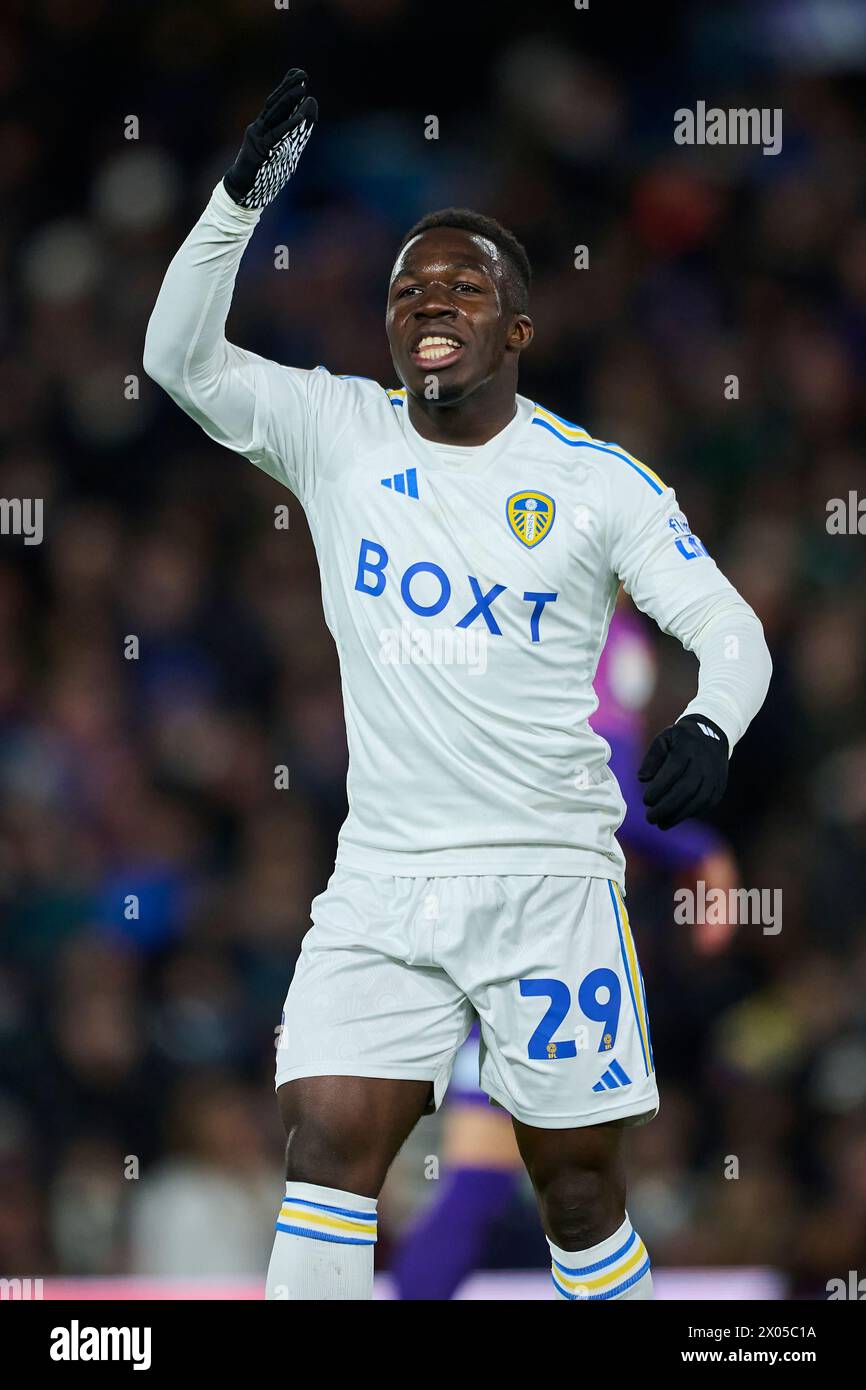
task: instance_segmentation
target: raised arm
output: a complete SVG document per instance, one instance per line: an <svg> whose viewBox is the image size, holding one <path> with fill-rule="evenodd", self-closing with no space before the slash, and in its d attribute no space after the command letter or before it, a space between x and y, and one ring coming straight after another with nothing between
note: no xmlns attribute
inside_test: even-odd
<svg viewBox="0 0 866 1390"><path fill-rule="evenodd" d="M203 214L171 262L148 325L143 358L145 371L216 441L248 457L297 491L306 450L308 373L283 367L226 341L225 326L241 257L264 208L288 182L312 130L317 113L316 102L306 94L307 75L295 69L288 73L246 132L236 161L215 190ZM281 425L276 428L274 402L279 397ZM294 420L294 430L287 432L285 420Z"/></svg>

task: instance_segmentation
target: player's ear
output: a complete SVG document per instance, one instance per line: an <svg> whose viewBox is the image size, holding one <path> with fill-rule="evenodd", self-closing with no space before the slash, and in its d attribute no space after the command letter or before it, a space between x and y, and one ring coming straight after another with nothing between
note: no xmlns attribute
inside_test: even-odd
<svg viewBox="0 0 866 1390"><path fill-rule="evenodd" d="M507 348L512 351L520 352L530 345L534 334L533 322L527 314L519 314L514 317L507 339Z"/></svg>

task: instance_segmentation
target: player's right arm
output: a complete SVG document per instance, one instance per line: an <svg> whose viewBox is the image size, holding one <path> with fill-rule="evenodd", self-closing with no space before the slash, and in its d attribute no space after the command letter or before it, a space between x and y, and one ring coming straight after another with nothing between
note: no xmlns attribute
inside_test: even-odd
<svg viewBox="0 0 866 1390"><path fill-rule="evenodd" d="M293 69L268 99L259 117L248 127L236 161L215 190L203 214L171 262L148 325L144 351L144 370L216 441L240 453L303 496L309 471L314 465L310 396L311 372L283 367L227 342L225 326L240 260L265 206L280 191L293 173L317 115L316 102L306 94L306 75Z"/></svg>

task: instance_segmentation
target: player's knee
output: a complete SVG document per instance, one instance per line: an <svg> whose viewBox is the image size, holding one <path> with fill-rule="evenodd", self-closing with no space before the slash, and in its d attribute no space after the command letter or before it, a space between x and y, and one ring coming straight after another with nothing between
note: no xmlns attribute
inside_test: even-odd
<svg viewBox="0 0 866 1390"><path fill-rule="evenodd" d="M289 1131L286 1153L286 1178L288 1182L305 1182L366 1196L377 1196L387 1170L387 1159L381 1153L370 1128L353 1122L352 1117L335 1118L306 1113L299 1117Z"/></svg>
<svg viewBox="0 0 866 1390"><path fill-rule="evenodd" d="M599 1169L566 1165L551 1172L536 1188L545 1227L553 1242L564 1250L585 1250L603 1239L623 1220L623 1193L611 1174Z"/></svg>

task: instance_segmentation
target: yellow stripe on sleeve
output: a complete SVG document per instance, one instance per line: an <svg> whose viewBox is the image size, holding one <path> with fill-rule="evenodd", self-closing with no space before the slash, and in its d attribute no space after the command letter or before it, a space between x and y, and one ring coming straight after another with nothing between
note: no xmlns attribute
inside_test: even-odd
<svg viewBox="0 0 866 1390"><path fill-rule="evenodd" d="M541 406L536 405L536 412L556 429L567 436L573 438L581 438L590 439L591 437L587 431L577 426L568 425Z"/></svg>

